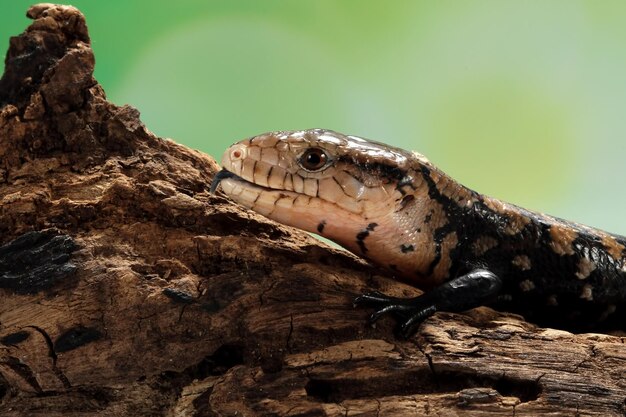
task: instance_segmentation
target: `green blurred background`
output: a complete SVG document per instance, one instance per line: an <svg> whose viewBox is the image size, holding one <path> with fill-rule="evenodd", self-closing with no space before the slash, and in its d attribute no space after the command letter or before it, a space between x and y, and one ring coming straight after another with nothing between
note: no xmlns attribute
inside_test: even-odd
<svg viewBox="0 0 626 417"><path fill-rule="evenodd" d="M626 141L626 1L452 1L360 1L314 0L282 1L263 0L101 1L72 1L86 14L97 62L95 75L115 104L130 104L140 109L144 123L156 133L219 157L227 144L269 130L323 127L374 139L421 152L455 178L475 190L530 208L626 235ZM20 33L29 23L24 14L31 1L13 0L0 5L0 47L7 48L9 36Z"/></svg>

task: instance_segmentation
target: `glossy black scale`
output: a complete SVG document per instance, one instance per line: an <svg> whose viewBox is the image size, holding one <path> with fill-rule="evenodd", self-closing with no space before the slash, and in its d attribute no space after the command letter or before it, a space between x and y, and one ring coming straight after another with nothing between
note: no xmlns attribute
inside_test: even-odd
<svg viewBox="0 0 626 417"><path fill-rule="evenodd" d="M601 238L602 232L562 220L535 213L507 204L509 212L490 209L484 202L485 197L470 191L477 200L469 209L440 193L427 168L423 168L422 173L429 187L429 197L443 207L448 223L435 231L433 241L436 246L431 272L440 260L441 243L447 234L456 233L459 243L451 252L452 263L449 281L419 297L408 299L398 299L378 293L365 294L354 301L356 305L374 306L377 310L369 319L376 321L382 314L391 313L400 319L400 332L406 336L412 333L423 320L437 311L461 311L481 305L488 305L503 311L515 312L540 325L553 326L573 331L598 331L616 329L626 330L626 273L623 268L625 258L616 259L611 256ZM567 249L568 253L558 253L554 249L550 230L554 226L576 236ZM481 238L490 238L495 244L477 256L471 245ZM587 276L577 277L582 257L593 263L594 268ZM518 218L522 216L526 224L514 234L509 229L512 218L511 209ZM617 245L626 246L626 237L606 234L612 237ZM516 257L523 257L526 268L522 268L513 262Z"/></svg>
<svg viewBox="0 0 626 417"><path fill-rule="evenodd" d="M485 221L485 217L474 219L474 232L481 235L491 233L498 238L498 245L479 257L468 256L458 261L462 264L481 264L501 278L503 283L500 295L492 304L495 308L518 313L539 324L559 327L575 331L587 331L595 329L625 329L626 277L621 264L608 254L599 237L575 224L559 220L559 224L575 230L578 236L572 243L573 254L557 254L551 246L550 225L545 219L526 212L530 220L520 233L510 236L495 224ZM592 261L595 267L585 279L577 277L580 259L584 257ZM524 271L511 262L517 256L528 257L530 267ZM582 297L586 285L591 291L591 301ZM522 283L532 283L532 289L524 291ZM626 238L613 235L620 244L626 243Z"/></svg>

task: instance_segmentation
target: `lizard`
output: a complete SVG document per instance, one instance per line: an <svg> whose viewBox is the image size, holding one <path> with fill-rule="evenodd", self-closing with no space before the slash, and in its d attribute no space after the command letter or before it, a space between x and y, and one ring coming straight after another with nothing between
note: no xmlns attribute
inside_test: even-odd
<svg viewBox="0 0 626 417"><path fill-rule="evenodd" d="M399 332L406 337L412 334L425 319L438 311L460 312L485 305L567 329L584 330L612 322L626 330L626 237L522 208L476 192L462 185L440 170L422 155L378 142L323 129L306 130L269 132L235 143L224 152L221 162L223 169L216 174L210 188L212 194L218 189L237 203L278 222L320 235L335 242L396 278L425 291L420 296L409 298L396 298L374 291L357 296L353 304L375 309L368 319L373 323L386 313L398 318Z"/></svg>

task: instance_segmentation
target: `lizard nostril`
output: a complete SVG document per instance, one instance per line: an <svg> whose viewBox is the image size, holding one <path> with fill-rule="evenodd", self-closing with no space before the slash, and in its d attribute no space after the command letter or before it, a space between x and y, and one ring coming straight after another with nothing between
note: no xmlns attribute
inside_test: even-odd
<svg viewBox="0 0 626 417"><path fill-rule="evenodd" d="M244 152L239 148L235 149L231 152L231 158L234 160L242 159L244 156Z"/></svg>

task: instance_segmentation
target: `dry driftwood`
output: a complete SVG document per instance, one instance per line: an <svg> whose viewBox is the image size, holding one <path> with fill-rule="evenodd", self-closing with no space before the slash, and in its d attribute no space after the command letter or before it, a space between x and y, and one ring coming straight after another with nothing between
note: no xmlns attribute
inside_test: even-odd
<svg viewBox="0 0 626 417"><path fill-rule="evenodd" d="M34 5L27 13L34 21L22 35L12 38L0 87L0 271L0 415L86 416L91 415L283 416L558 415L625 415L626 406L626 337L595 334L578 335L534 326L515 316L482 308L463 314L435 314L408 342L394 338L392 321L385 317L375 329L364 325L368 312L352 308L351 301L356 294L373 288L403 296L416 294L416 290L376 274L355 258L320 244L305 234L268 221L206 191L217 165L210 157L155 136L144 127L135 108L107 103L103 90L93 77L94 58L83 16L73 7Z"/></svg>

